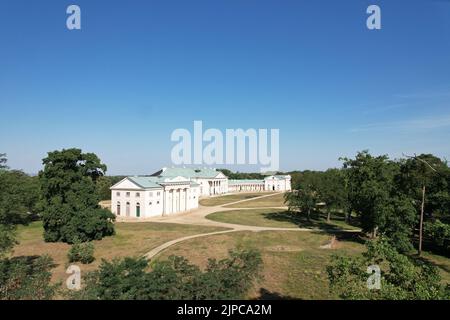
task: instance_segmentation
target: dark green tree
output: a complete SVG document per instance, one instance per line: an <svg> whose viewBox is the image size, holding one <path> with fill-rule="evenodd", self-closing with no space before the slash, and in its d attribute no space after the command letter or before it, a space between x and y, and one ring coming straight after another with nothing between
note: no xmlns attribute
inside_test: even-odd
<svg viewBox="0 0 450 320"><path fill-rule="evenodd" d="M301 189L292 191L285 194L285 201L288 205L289 211L298 211L302 213L306 214L308 222L311 220L311 212L316 210L318 197L317 196L317 191L313 188L309 186L306 186Z"/></svg>
<svg viewBox="0 0 450 320"><path fill-rule="evenodd" d="M374 239L378 232L386 235L398 250L405 251L412 249L412 237L417 218L411 198L401 193L395 182L400 171L400 167L398 163L390 160L387 156L381 156L375 157L370 155L368 151L358 152L355 159L344 158L344 168L348 185L348 197L351 210L357 213L360 218L361 225L364 232L371 233Z"/></svg>
<svg viewBox="0 0 450 320"><path fill-rule="evenodd" d="M90 273L86 276L85 287L79 292L75 293L73 297L78 299L113 300L165 300L182 299L197 300L242 299L253 284L259 278L262 262L259 252L252 250L244 250L240 251L231 251L229 257L219 261L210 259L204 272L198 266L190 264L184 257L172 256L167 260L155 262L152 266L152 270L148 272L148 261L143 258L132 258L128 257L120 260L114 260L110 262L103 260L98 270Z"/></svg>
<svg viewBox="0 0 450 320"><path fill-rule="evenodd" d="M7 155L4 153L0 153L0 170L3 170L8 168L6 164L7 162Z"/></svg>
<svg viewBox="0 0 450 320"><path fill-rule="evenodd" d="M338 169L329 169L323 173L322 178L319 189L319 195L320 201L322 201L326 204L327 214L327 221L330 222L331 218L331 212L334 210L343 210L346 214L349 207L348 200L348 196L347 187L345 181L345 177L342 171Z"/></svg>
<svg viewBox="0 0 450 320"><path fill-rule="evenodd" d="M382 238L366 242L367 250L361 257L350 257L341 255L337 255L333 257L331 265L327 266L327 271L331 290L343 299L404 300L426 300L449 299L450 295L448 287L444 287L441 283L441 278L436 267L428 263L417 259L411 258L396 251L391 245L391 241ZM377 265L381 270L380 289L369 289L367 285L368 276L367 267Z"/></svg>
<svg viewBox="0 0 450 320"><path fill-rule="evenodd" d="M409 157L401 162L400 171L397 180L397 184L403 193L407 195L413 199L420 219L419 226L419 236L418 253L421 255L423 238L423 225L427 212L429 217L434 215L445 216L449 215L450 202L449 185L448 183L450 174L450 170L446 162L430 154L422 154L418 156Z"/></svg>
<svg viewBox="0 0 450 320"><path fill-rule="evenodd" d="M61 241L71 243L78 241L84 242L92 240L98 240L105 236L113 235L114 231L113 223L114 215L110 212L99 207L99 197L96 187L96 183L106 170L106 166L100 162L99 158L94 153L84 153L79 149L67 149L60 151L49 152L47 158L43 159L44 169L38 174L42 192L41 206L44 229L44 240L51 242Z"/></svg>
<svg viewBox="0 0 450 320"><path fill-rule="evenodd" d="M20 224L27 224L30 220L32 211L34 212L39 195L39 189L35 178L31 177L20 171L14 170L7 170L6 164L0 172L0 257L15 245L15 234L16 226Z"/></svg>
<svg viewBox="0 0 450 320"><path fill-rule="evenodd" d="M48 300L54 297L60 284L51 284L51 270L54 266L53 260L47 256L23 256L0 260L0 300Z"/></svg>

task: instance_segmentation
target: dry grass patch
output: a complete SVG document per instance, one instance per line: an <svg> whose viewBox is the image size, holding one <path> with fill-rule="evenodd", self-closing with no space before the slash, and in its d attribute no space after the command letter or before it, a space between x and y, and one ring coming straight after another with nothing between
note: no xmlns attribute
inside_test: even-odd
<svg viewBox="0 0 450 320"><path fill-rule="evenodd" d="M88 265L79 264L82 271L91 271L98 267L102 259L110 260L114 258L118 258L128 256L140 256L154 248L168 241L181 237L196 234L225 230L227 229L216 227L206 227L202 226L149 222L140 222L136 223L116 223L116 235L105 238L99 241L94 241L95 251L94 250L95 261ZM28 226L20 227L18 231L18 236L19 244L14 247L13 256L43 255L45 254L50 256L54 259L56 266L52 271L54 281L63 280L67 278L65 271L68 266L67 252L71 246L63 243L48 243L43 240L43 228L41 222L34 222Z"/></svg>
<svg viewBox="0 0 450 320"><path fill-rule="evenodd" d="M330 240L331 234L313 232L277 231L265 231L263 232L240 232L210 236L201 238L193 239L174 245L163 252L157 259L165 259L172 255L181 255L186 257L193 263L205 268L208 258L221 259L227 257L228 250L235 248L252 248L257 249L261 252L263 261L263 279L255 285L247 298L285 298L308 299L326 299L337 298L329 293L328 282L326 272L326 266L329 262L333 254L344 254L351 255L358 254L364 251L364 246L354 241L341 239L341 248L337 250L323 250L318 247Z"/></svg>

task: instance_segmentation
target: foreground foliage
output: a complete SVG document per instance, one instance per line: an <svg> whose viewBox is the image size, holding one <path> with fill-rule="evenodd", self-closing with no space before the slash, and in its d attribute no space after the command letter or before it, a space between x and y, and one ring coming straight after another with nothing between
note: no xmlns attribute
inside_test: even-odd
<svg viewBox="0 0 450 320"><path fill-rule="evenodd" d="M0 300L46 300L50 299L56 294L59 284L50 284L51 276L50 270L53 268L53 260L47 256L41 256L31 257L17 257L9 259L4 259L0 260Z"/></svg>
<svg viewBox="0 0 450 320"><path fill-rule="evenodd" d="M41 184L42 196L41 206L45 240L49 242L62 242L73 243L77 240L84 242L92 240L99 240L106 236L114 234L113 224L114 216L109 210L99 208L99 196L97 192L96 181L106 172L106 167L95 154L89 153L83 154L80 149L68 149L60 151L49 152L48 157L43 160L44 168L39 174L39 180Z"/></svg>
<svg viewBox="0 0 450 320"><path fill-rule="evenodd" d="M401 254L392 247L386 239L382 239L375 241L369 241L366 245L368 250L360 257L334 256L331 265L327 267L328 276L330 283L331 290L339 295L342 299L354 299L423 300L450 299L450 293L449 286L445 287L441 285L441 278L436 267L424 261ZM380 266L381 274L381 284L380 289L368 289L367 282L370 275L367 271L368 267L374 265Z"/></svg>
<svg viewBox="0 0 450 320"><path fill-rule="evenodd" d="M76 241L71 247L68 252L68 258L69 262L80 262L84 264L88 264L94 261L94 246L91 242L87 242L81 243L83 242Z"/></svg>
<svg viewBox="0 0 450 320"><path fill-rule="evenodd" d="M243 298L245 294L253 285L253 281L257 279L262 265L262 260L259 252L252 250L245 250L241 251L230 251L228 258L221 260L210 259L204 272L198 267L189 263L187 259L177 256L172 256L166 261L157 261L152 267L151 271L147 273L148 263L144 258L125 258L121 260L103 261L98 270L87 275L84 289L72 295L72 298L83 299L118 300L124 299L139 300L188 299L200 300L209 299L236 299Z"/></svg>

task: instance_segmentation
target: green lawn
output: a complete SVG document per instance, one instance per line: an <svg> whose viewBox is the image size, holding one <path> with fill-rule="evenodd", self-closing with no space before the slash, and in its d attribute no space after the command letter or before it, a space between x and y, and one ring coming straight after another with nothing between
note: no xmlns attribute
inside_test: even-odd
<svg viewBox="0 0 450 320"><path fill-rule="evenodd" d="M269 193L260 192L258 193L240 193L222 196L205 198L199 201L200 205L205 206L216 206L234 202L247 199L250 199L264 195L269 194Z"/></svg>
<svg viewBox="0 0 450 320"><path fill-rule="evenodd" d="M227 206L225 207L230 208L250 208L271 207L282 207L287 206L284 202L284 193L279 193L272 196L252 200Z"/></svg>
<svg viewBox="0 0 450 320"><path fill-rule="evenodd" d="M311 221L307 221L306 216L301 213L295 213L280 209L247 209L243 210L236 210L216 212L207 216L208 219L215 221L245 225L268 227L280 227L293 228L297 227L304 228L315 228L331 230L354 229L359 229L355 226L353 226L346 223L343 215L334 214L330 223L327 223L326 218L323 214L312 214Z"/></svg>
<svg viewBox="0 0 450 320"><path fill-rule="evenodd" d="M98 266L102 259L112 259L116 257L135 256L141 256L155 247L173 239L194 234L226 230L225 228L162 223L150 222L141 222L137 223L116 223L116 234L99 241L94 241L95 250L94 254L96 259L91 265L80 265L82 271L88 271L92 270ZM18 238L19 244L14 247L13 256L32 255L50 255L54 260L57 266L53 270L53 280L62 280L67 278L65 271L67 267L67 252L71 246L63 243L45 243L42 236L43 232L42 222L34 222L27 226L21 226L18 230Z"/></svg>

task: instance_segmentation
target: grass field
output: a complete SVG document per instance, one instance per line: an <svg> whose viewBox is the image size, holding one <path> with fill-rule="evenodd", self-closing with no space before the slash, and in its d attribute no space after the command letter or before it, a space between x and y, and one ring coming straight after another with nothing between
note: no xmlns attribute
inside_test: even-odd
<svg viewBox="0 0 450 320"><path fill-rule="evenodd" d="M199 201L199 204L203 206L216 206L234 202L253 198L268 194L270 194L269 192L263 193L265 192L260 192L258 193L240 193L222 196L206 198Z"/></svg>
<svg viewBox="0 0 450 320"><path fill-rule="evenodd" d="M326 271L326 266L329 262L331 255L336 253L352 255L358 254L364 250L363 245L352 241L340 241L338 250L320 249L321 245L326 244L330 239L330 235L323 233L286 231L280 232L270 231L256 233L248 232L239 232L189 240L169 248L160 255L157 259L165 259L171 255L184 255L193 263L205 267L208 258L225 258L229 250L233 248L254 248L260 250L263 260L263 278L253 289L249 294L248 298L286 298L309 299L328 299L337 298L329 293Z"/></svg>
<svg viewBox="0 0 450 320"><path fill-rule="evenodd" d="M143 222L141 223L116 223L116 235L107 237L100 241L94 241L95 250L94 254L96 259L92 264L88 265L79 264L82 271L89 271L94 269L98 266L102 259L111 259L116 257L133 256L140 256L161 244L176 238L199 233L227 230L223 228L161 223ZM53 270L53 281L62 280L67 278L65 271L68 265L67 252L71 246L63 243L45 243L42 236L43 231L42 222L35 222L27 226L18 228L18 238L19 244L14 247L13 256L32 255L42 255L46 254L50 256L54 259L56 266Z"/></svg>
<svg viewBox="0 0 450 320"><path fill-rule="evenodd" d="M284 193L280 193L269 197L265 197L260 199L256 199L244 202L231 205L224 207L231 208L249 208L270 207L283 207L287 205L284 202Z"/></svg>
<svg viewBox="0 0 450 320"><path fill-rule="evenodd" d="M330 293L326 269L330 262L331 256L335 254L342 255L358 255L365 251L364 246L355 234L342 234L337 236L338 242L337 249L321 249L320 247L328 242L332 238L330 234L319 232L271 231L256 232L238 232L193 239L174 245L162 253L157 259L165 259L172 255L181 255L186 257L193 263L205 268L208 258L225 258L229 250L235 248L252 248L257 249L261 252L263 260L263 279L256 284L249 294L247 298L254 299L264 298L269 299L334 299L339 298ZM425 253L425 256L438 267L445 283L450 283L450 259Z"/></svg>
<svg viewBox="0 0 450 320"><path fill-rule="evenodd" d="M297 227L304 228L316 228L332 230L351 229L358 229L356 226L347 224L343 215L333 214L330 223L327 223L325 214L315 214L311 216L311 221L307 221L305 214L289 212L283 209L247 209L245 210L236 210L216 212L207 216L208 219L215 221L244 225L248 225L266 227L280 227L293 228Z"/></svg>

